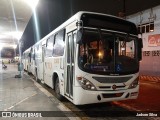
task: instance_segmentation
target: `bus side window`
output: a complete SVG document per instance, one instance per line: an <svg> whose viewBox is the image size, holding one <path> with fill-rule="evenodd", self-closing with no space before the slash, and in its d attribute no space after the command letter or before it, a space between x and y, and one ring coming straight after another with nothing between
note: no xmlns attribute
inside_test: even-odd
<svg viewBox="0 0 160 120"><path fill-rule="evenodd" d="M53 35L51 36L49 37L51 38L48 38L46 46L46 55L45 53L46 57L51 57L52 56L53 48L53 39L54 41L53 37L54 39Z"/></svg>
<svg viewBox="0 0 160 120"><path fill-rule="evenodd" d="M53 56L63 56L64 52L64 45L65 35L64 37L65 30L64 29L60 31L55 35L54 39L53 52Z"/></svg>

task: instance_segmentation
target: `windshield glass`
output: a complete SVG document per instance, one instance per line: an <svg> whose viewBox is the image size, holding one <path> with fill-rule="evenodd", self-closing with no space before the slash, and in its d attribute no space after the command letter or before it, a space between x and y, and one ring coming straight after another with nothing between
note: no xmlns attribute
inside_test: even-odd
<svg viewBox="0 0 160 120"><path fill-rule="evenodd" d="M79 45L79 55L78 59L79 67L85 71L87 72L101 74L121 74L134 73L138 71L138 63L136 55L136 37L129 37L128 35L124 34L120 34L103 31L100 32L99 30L93 30L85 29L83 32L82 42Z"/></svg>

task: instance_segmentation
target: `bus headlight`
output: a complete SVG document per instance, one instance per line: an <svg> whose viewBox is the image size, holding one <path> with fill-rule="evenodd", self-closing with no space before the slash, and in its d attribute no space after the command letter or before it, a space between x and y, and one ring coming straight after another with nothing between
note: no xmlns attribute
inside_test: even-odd
<svg viewBox="0 0 160 120"><path fill-rule="evenodd" d="M83 89L88 90L97 90L95 86L92 84L94 83L92 83L88 80L85 78L81 78L83 79L78 79L79 82Z"/></svg>
<svg viewBox="0 0 160 120"><path fill-rule="evenodd" d="M130 84L129 89L136 88L139 83L139 77L138 77Z"/></svg>

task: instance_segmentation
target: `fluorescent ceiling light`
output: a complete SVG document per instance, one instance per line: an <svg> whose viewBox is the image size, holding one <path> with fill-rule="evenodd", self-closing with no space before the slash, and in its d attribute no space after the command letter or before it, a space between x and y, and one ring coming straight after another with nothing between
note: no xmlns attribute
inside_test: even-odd
<svg viewBox="0 0 160 120"><path fill-rule="evenodd" d="M4 43L0 43L0 49L5 48L3 47L8 47L16 49L17 47L17 45L16 44Z"/></svg>
<svg viewBox="0 0 160 120"><path fill-rule="evenodd" d="M17 45L13 44L15 45L11 45L15 50L17 47Z"/></svg>
<svg viewBox="0 0 160 120"><path fill-rule="evenodd" d="M20 40L21 36L22 36L22 32L18 32L17 31L13 32L10 32L10 35L12 35L12 37L18 39L16 40Z"/></svg>
<svg viewBox="0 0 160 120"><path fill-rule="evenodd" d="M21 37L23 33L18 31L14 31L10 32L6 32L0 35L0 39L4 39L9 38L10 40L10 37L14 38L18 40L20 40Z"/></svg>
<svg viewBox="0 0 160 120"><path fill-rule="evenodd" d="M0 50L2 50L2 48L3 48L5 44L4 43L0 43Z"/></svg>
<svg viewBox="0 0 160 120"><path fill-rule="evenodd" d="M0 52L2 50L3 46L0 45Z"/></svg>
<svg viewBox="0 0 160 120"><path fill-rule="evenodd" d="M6 35L0 35L0 39L2 39L6 38Z"/></svg>
<svg viewBox="0 0 160 120"><path fill-rule="evenodd" d="M5 33L4 34L7 39L7 36L13 36L11 37L18 39L16 40L20 40L21 37L23 33L18 31L14 31Z"/></svg>
<svg viewBox="0 0 160 120"><path fill-rule="evenodd" d="M26 3L33 9L35 9L39 1L40 0L25 0Z"/></svg>

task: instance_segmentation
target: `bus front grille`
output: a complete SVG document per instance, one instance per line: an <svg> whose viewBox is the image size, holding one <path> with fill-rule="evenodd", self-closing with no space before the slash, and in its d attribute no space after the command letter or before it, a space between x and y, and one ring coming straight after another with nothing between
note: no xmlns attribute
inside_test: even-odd
<svg viewBox="0 0 160 120"><path fill-rule="evenodd" d="M100 89L108 89L112 88L112 86L99 86ZM116 86L117 89L121 88L125 88L125 85L120 85L122 86Z"/></svg>
<svg viewBox="0 0 160 120"><path fill-rule="evenodd" d="M101 83L122 83L126 82L132 78L132 76L126 77L95 77L93 76L92 78Z"/></svg>

